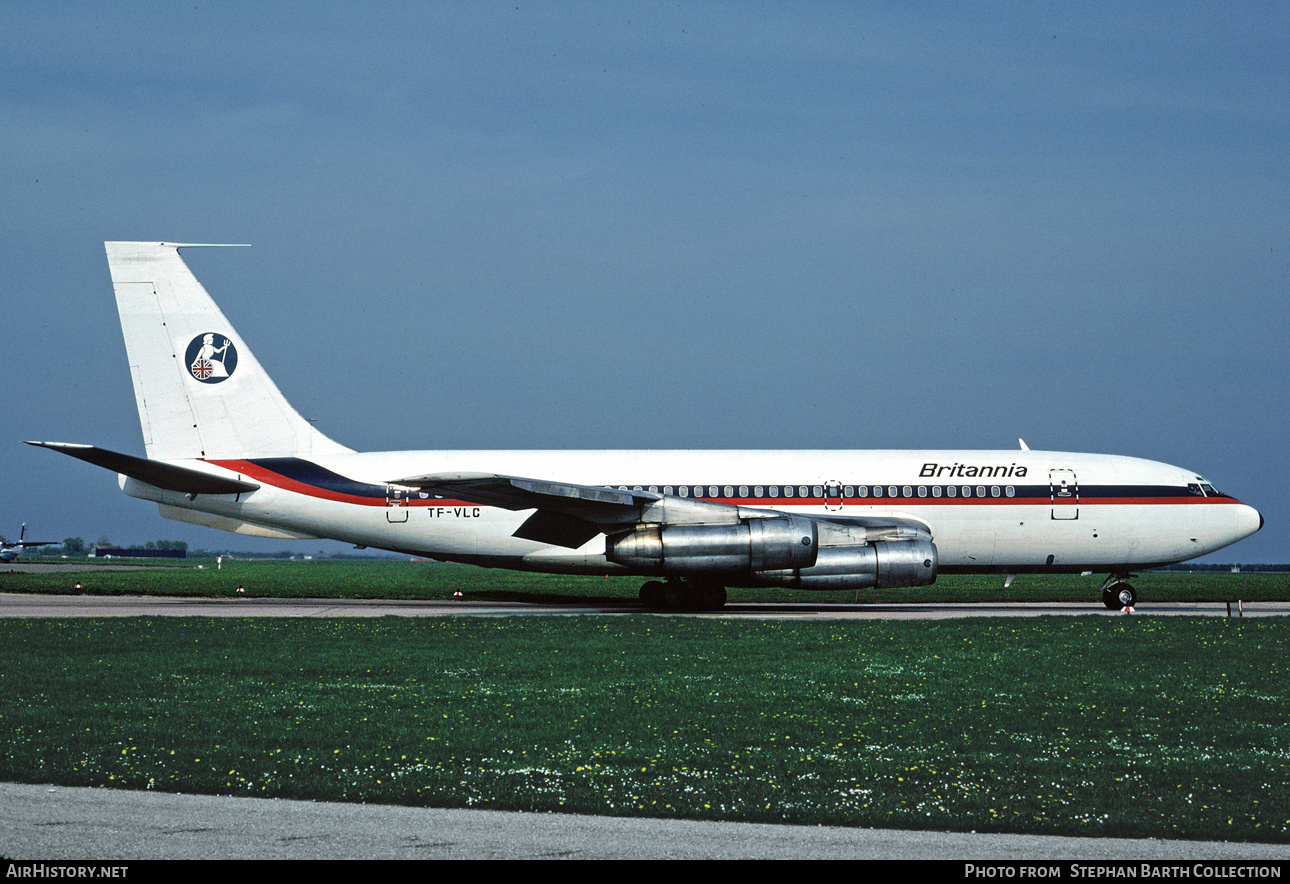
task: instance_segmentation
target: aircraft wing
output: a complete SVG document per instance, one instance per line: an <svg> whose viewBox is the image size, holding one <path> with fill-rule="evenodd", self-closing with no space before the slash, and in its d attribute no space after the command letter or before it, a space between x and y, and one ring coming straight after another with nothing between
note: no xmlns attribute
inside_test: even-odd
<svg viewBox="0 0 1290 884"><path fill-rule="evenodd" d="M393 480L390 484L413 487L440 495L515 511L533 509L537 511L515 532L514 536L576 549L598 534L624 529L642 520L645 508L664 497L656 492L626 490L484 473L441 473Z"/></svg>
<svg viewBox="0 0 1290 884"><path fill-rule="evenodd" d="M446 497L512 510L536 510L513 536L577 549L597 534L629 530L640 523L673 524L724 524L746 519L772 518L784 515L777 511L695 499L666 496L655 492L580 485L486 473L440 473L392 480L390 484L411 487ZM866 537L868 541L923 536L930 538L930 528L922 521L894 516L820 515L805 516L818 523L826 534Z"/></svg>
<svg viewBox="0 0 1290 884"><path fill-rule="evenodd" d="M661 499L663 495L653 492L624 490L595 486L587 486L484 473L442 473L394 480L390 484L402 485L487 505L513 510L536 508L571 509L583 513L594 509L637 508L643 504Z"/></svg>
<svg viewBox="0 0 1290 884"><path fill-rule="evenodd" d="M27 444L54 450L141 481L158 488L190 494L235 494L253 491L261 487L256 484L214 475L201 471L166 463L128 455L84 444L29 441Z"/></svg>

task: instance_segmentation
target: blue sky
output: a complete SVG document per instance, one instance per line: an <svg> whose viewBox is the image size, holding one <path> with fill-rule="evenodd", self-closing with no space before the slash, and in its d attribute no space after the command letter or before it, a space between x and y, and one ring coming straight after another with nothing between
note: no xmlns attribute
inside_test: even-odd
<svg viewBox="0 0 1290 884"><path fill-rule="evenodd" d="M1014 448L1020 436L1032 447L1131 454L1192 468L1263 511L1268 527L1218 560L1290 562L1290 508L1278 493L1284 453L1290 189L1290 9L1283 4L511 3L25 3L0 6L0 272L5 306L0 368L8 396L0 420L8 467L0 484L0 532L132 543L167 537L203 547L286 548L163 520L152 505L123 497L107 472L19 444L21 439L75 440L142 455L142 443L101 242L109 239L253 243L248 250L189 250L186 259L293 403L332 437L354 448Z"/></svg>

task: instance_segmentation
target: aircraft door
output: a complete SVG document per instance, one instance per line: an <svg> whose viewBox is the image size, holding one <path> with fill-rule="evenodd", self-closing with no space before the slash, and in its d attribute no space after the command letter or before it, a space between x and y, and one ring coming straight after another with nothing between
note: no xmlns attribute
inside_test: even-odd
<svg viewBox="0 0 1290 884"><path fill-rule="evenodd" d="M387 500L386 511L387 521L394 523L401 523L408 521L408 510L411 498L416 490L410 488L392 485L387 485Z"/></svg>
<svg viewBox="0 0 1290 884"><path fill-rule="evenodd" d="M1052 506L1052 520L1078 520L1079 508L1079 490L1075 472L1071 470L1059 469L1050 469L1050 490Z"/></svg>

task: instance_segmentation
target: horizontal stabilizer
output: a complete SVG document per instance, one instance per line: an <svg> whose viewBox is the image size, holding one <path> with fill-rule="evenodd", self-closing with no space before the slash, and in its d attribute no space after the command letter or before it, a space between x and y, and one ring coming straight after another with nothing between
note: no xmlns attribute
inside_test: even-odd
<svg viewBox="0 0 1290 884"><path fill-rule="evenodd" d="M209 474L201 471L128 455L88 445L68 443L30 441L26 444L55 450L162 489L190 494L233 494L251 492L261 487L256 484Z"/></svg>

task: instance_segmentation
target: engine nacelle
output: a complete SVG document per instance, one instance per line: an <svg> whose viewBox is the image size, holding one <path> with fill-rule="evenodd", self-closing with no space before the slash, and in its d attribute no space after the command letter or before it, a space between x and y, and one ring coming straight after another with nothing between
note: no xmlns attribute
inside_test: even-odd
<svg viewBox="0 0 1290 884"><path fill-rule="evenodd" d="M612 562L650 573L679 575L729 573L746 575L750 572L778 569L809 568L816 563L818 544L817 526L814 520L793 516L749 520L731 525L700 525L646 526L607 539L606 556Z"/></svg>
<svg viewBox="0 0 1290 884"><path fill-rule="evenodd" d="M891 588L929 585L935 581L938 563L936 545L928 539L879 541L859 546L825 547L819 550L814 566L794 569L766 570L753 575L756 584L816 590L835 590L873 588Z"/></svg>

